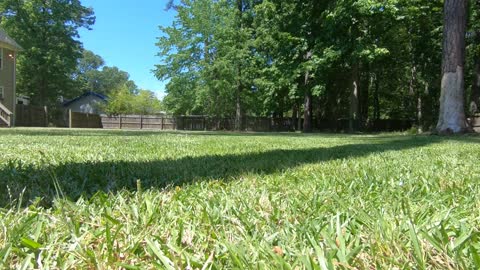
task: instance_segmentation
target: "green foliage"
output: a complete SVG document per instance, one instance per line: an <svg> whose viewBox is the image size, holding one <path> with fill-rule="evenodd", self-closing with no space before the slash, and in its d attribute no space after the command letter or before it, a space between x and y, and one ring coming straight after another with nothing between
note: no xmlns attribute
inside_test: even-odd
<svg viewBox="0 0 480 270"><path fill-rule="evenodd" d="M131 93L136 93L138 89L134 82L129 79L129 75L127 72L123 71L116 67L105 66L104 60L99 56L88 50L84 50L82 58L79 59L76 72L73 77L79 93L83 93L89 91L93 91L108 96L112 95L118 89L125 85Z"/></svg>
<svg viewBox="0 0 480 270"><path fill-rule="evenodd" d="M156 96L154 92L147 90L139 90L137 95L134 96L133 100L134 106L133 104L134 113L142 115L153 115L159 113L161 109L161 103Z"/></svg>
<svg viewBox="0 0 480 270"><path fill-rule="evenodd" d="M59 96L68 96L75 91L75 85L71 76L74 72L77 65L77 61L81 56L82 45L78 40L78 28L89 28L95 21L92 9L83 6L79 0L62 1L58 0L47 1L39 0L1 0L0 5L0 12L1 24L8 32L24 49L18 56L18 91L32 97L32 102L41 105L54 105Z"/></svg>
<svg viewBox="0 0 480 270"><path fill-rule="evenodd" d="M480 138L471 136L447 138L393 134L370 136L278 134L194 133L165 133L161 132L21 129L2 129L0 134L2 138L0 174L0 203L0 268L21 269L59 268L64 269L189 269L369 269L373 266L380 269L476 269L480 267L479 253L480 221L478 217Z"/></svg>
<svg viewBox="0 0 480 270"><path fill-rule="evenodd" d="M157 44L160 49L159 55L162 59L162 63L156 66L156 77L162 80L170 80L166 87L167 96L165 100L165 104L169 110L177 114L206 114L219 116L234 115L236 105L240 102L244 111L251 111L256 109L252 101L252 84L255 77L255 56L252 50L253 38L253 31L251 27L254 1L221 1L201 0L199 1L183 1L174 7L177 13L173 25L169 27L161 27L163 35ZM241 5L241 12L237 6Z"/></svg>
<svg viewBox="0 0 480 270"><path fill-rule="evenodd" d="M115 89L114 93L110 96L107 104L105 108L105 112L110 115L128 114L134 111L134 94L131 93L126 85L122 85L116 89Z"/></svg>
<svg viewBox="0 0 480 270"><path fill-rule="evenodd" d="M112 115L130 114L151 115L158 114L161 109L161 103L156 96L154 92L147 90L139 90L136 94L131 92L131 91L127 85L122 85L113 91L113 93L110 97L109 100L104 109L107 114Z"/></svg>

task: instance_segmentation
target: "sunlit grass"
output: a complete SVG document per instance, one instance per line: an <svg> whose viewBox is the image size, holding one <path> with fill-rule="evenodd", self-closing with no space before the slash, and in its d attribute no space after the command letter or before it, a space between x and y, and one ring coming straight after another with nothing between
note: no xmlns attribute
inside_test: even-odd
<svg viewBox="0 0 480 270"><path fill-rule="evenodd" d="M0 196L0 268L17 269L318 269L480 269L480 138L476 136L444 138L432 136L409 136L400 134L364 135L360 136L336 135L202 133L176 133L113 131L2 129L0 133L0 188L4 191Z"/></svg>

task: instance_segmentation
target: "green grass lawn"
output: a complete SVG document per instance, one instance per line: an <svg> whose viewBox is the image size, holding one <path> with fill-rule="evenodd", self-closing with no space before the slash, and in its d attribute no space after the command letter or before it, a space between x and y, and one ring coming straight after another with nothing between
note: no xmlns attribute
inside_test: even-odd
<svg viewBox="0 0 480 270"><path fill-rule="evenodd" d="M411 136L399 134L363 135L242 134L230 133L179 133L34 129L0 129L0 268L19 269L480 269L480 136L468 136L444 138L433 136Z"/></svg>

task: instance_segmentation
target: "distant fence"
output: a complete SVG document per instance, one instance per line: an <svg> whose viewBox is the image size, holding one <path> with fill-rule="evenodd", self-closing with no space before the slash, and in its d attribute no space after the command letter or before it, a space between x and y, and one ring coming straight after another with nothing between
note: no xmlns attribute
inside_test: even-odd
<svg viewBox="0 0 480 270"><path fill-rule="evenodd" d="M108 129L148 129L171 130L176 130L176 118L169 117L155 116L129 115L120 115L118 116L102 116L101 121L102 127Z"/></svg>
<svg viewBox="0 0 480 270"><path fill-rule="evenodd" d="M103 128L112 129L147 129L170 130L210 131L223 130L235 130L235 118L220 118L201 116L181 116L177 117L165 116L152 116L130 115L123 115L121 116L102 116L101 121ZM293 121L289 118L278 118L256 117L244 117L242 125L246 131L286 131L293 130Z"/></svg>
<svg viewBox="0 0 480 270"><path fill-rule="evenodd" d="M475 130L473 131L480 132L480 116L475 116L477 117L473 117L469 119L469 122L470 126Z"/></svg>
<svg viewBox="0 0 480 270"><path fill-rule="evenodd" d="M15 125L21 127L48 127L48 112L47 107L17 104L15 111Z"/></svg>
<svg viewBox="0 0 480 270"><path fill-rule="evenodd" d="M94 128L117 129L141 129L164 130L210 131L233 131L235 128L235 118L221 118L202 116L179 116L131 115L112 116L88 114L69 112L68 122L68 126L74 128ZM282 132L298 130L303 124L303 119L285 118L253 117L248 116L243 118L242 126L244 131L269 132ZM17 105L17 126L36 126L41 127L46 125L47 112L45 108ZM412 128L414 124L413 120L381 119L377 120L371 120L363 124L363 131L372 132L380 132L403 131ZM317 119L313 118L312 125L315 130L337 132L349 130L349 119L344 119L331 120L325 119ZM468 119L470 125L476 132L480 132L480 116L476 116Z"/></svg>
<svg viewBox="0 0 480 270"><path fill-rule="evenodd" d="M99 115L91 114L87 114L75 112L70 111L69 109L68 116L68 127L71 128L102 128L102 123L101 118Z"/></svg>
<svg viewBox="0 0 480 270"><path fill-rule="evenodd" d="M101 127L108 129L146 129L169 130L209 131L221 131L219 130L231 131L235 129L235 118L222 118L202 116L180 116L176 117L168 116L152 116L130 115L123 115L121 116L101 116ZM243 117L242 124L243 130L247 131L268 132L283 132L296 130L303 125L303 119L285 118L255 117ZM401 131L409 129L413 126L413 121L407 120L374 120L365 124L365 130L374 132L383 131ZM319 119L313 119L312 123L314 129L322 131L330 131L335 132L349 130L349 119L328 120Z"/></svg>

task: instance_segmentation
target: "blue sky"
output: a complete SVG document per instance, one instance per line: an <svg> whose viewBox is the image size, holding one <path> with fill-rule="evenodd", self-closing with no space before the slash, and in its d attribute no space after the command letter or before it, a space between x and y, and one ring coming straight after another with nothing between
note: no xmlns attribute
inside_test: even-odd
<svg viewBox="0 0 480 270"><path fill-rule="evenodd" d="M151 71L161 60L156 55L159 50L155 45L157 39L161 34L159 27L160 25L167 26L171 25L175 14L173 10L165 11L165 8L167 0L82 0L83 5L89 7L93 7L96 17L96 22L90 31L84 29L80 30L80 41L83 42L84 48L90 50L99 55L103 58L108 66L116 66L130 74L130 77L140 88L155 91L159 97L163 96L165 82L161 82L156 79Z"/></svg>

